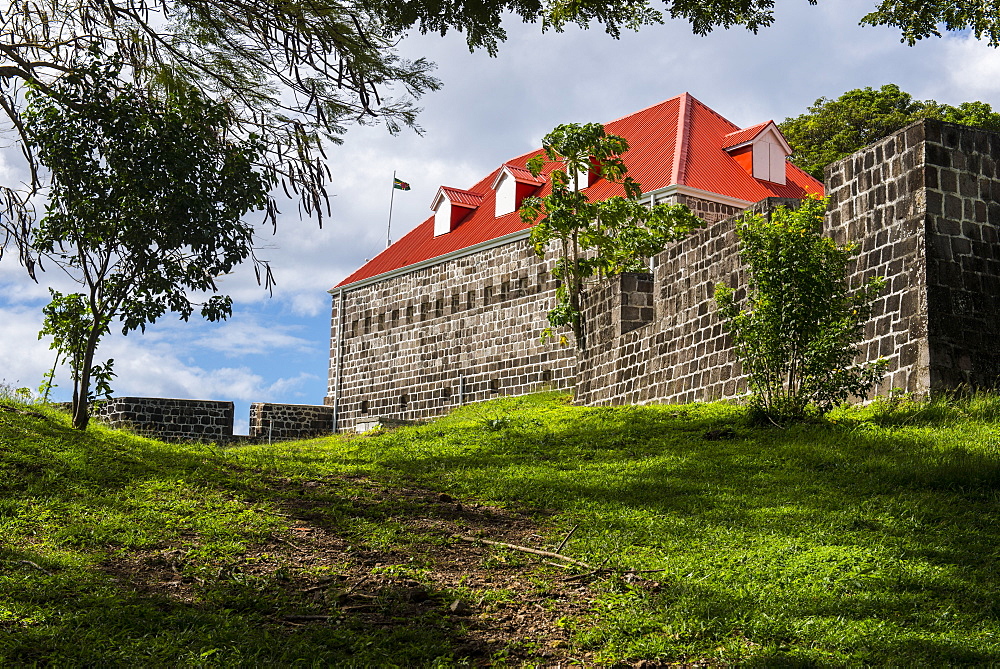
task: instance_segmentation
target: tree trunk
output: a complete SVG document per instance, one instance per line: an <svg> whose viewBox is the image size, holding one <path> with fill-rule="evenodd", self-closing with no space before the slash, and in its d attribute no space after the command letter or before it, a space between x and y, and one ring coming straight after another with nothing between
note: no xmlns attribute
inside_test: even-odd
<svg viewBox="0 0 1000 669"><path fill-rule="evenodd" d="M100 335L100 330L95 317L95 322L91 329L87 339L83 362L80 371L78 390L74 395L74 401L72 421L75 429L86 430L90 419L89 405L88 401L91 371L93 361Z"/></svg>

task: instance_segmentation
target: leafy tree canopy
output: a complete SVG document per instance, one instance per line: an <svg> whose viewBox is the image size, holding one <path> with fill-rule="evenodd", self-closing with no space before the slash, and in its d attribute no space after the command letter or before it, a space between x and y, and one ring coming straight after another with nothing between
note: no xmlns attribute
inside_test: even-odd
<svg viewBox="0 0 1000 669"><path fill-rule="evenodd" d="M24 125L29 144L52 177L45 216L32 229L31 245L80 285L80 291L67 295L52 290L52 302L46 308L43 335L53 335L53 345L69 362L74 383L73 425L86 428L92 378L102 392L110 391L111 363L95 364L94 357L99 341L117 320L124 332L143 328L171 311L187 320L196 310L211 321L231 314L231 299L217 293L216 279L252 255L254 226L242 220L247 212L265 207L273 183L267 171L254 166L264 144L255 136L240 138L227 106L205 98L195 89L177 88L156 99L137 87L116 85L121 64L89 62L49 87L30 87Z"/></svg>
<svg viewBox="0 0 1000 669"><path fill-rule="evenodd" d="M785 119L780 127L793 150L791 161L821 181L826 166L876 141L917 120L929 118L1000 131L1000 113L995 112L989 104L981 102L964 102L956 107L931 100L917 100L894 84L887 84L878 89L866 88L848 91L836 99L820 98L809 108L808 112L797 117Z"/></svg>
<svg viewBox="0 0 1000 669"><path fill-rule="evenodd" d="M123 79L147 89L194 88L228 108L235 133L260 136L264 149L257 160L298 200L304 212L321 218L328 205L330 173L322 142L336 141L350 124L384 122L392 132L416 124L415 99L441 85L432 75L434 65L424 59L406 60L394 48L410 29L443 34L455 30L465 33L469 46L495 52L506 37L502 18L511 15L559 32L569 24L603 27L611 36L670 18L688 21L697 35L741 25L754 32L774 22L774 0L629 0L289 0L277 3L255 0L0 0L0 110L18 136L33 174L27 191L0 184L0 252L12 245L33 277L37 250L31 248L31 195L40 186L39 165L24 137L24 84L30 81L43 90L72 69L81 52L119 56L127 65ZM945 31L968 30L995 46L1000 43L1000 16L989 2L883 0L861 22L898 27L908 43ZM275 203L270 201L266 212L274 222Z"/></svg>
<svg viewBox="0 0 1000 669"><path fill-rule="evenodd" d="M556 258L552 273L559 282L556 306L548 312L549 327L542 337L554 336L555 328L567 326L572 329L576 346L581 350L586 347L586 331L582 303L585 290L597 280L629 271L648 271L648 259L663 249L667 243L683 238L693 229L703 224L685 205L640 204L641 186L629 177L621 155L629 149L625 138L606 134L601 123L559 125L543 139L543 152L529 160L528 168L536 176L541 176L548 162L558 165L548 175L552 192L547 196L525 198L518 213L522 220L533 225L531 235L535 252L543 257L552 251ZM601 201L591 201L585 190L592 175L623 185L626 194Z"/></svg>

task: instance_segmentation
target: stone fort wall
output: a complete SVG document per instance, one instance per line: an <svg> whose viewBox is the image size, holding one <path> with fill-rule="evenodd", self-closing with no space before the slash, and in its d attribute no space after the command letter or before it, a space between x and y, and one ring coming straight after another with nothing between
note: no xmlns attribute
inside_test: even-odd
<svg viewBox="0 0 1000 669"><path fill-rule="evenodd" d="M527 237L343 293L343 318L339 318L340 294L334 292L330 385L326 403L337 401L338 427L344 429L375 417L401 421L424 419L465 403L488 399L501 394L523 394L549 388L568 389L575 385L576 361L571 348L539 340L547 323L545 313L553 306L555 286L549 274L550 261L537 257Z"/></svg>
<svg viewBox="0 0 1000 669"><path fill-rule="evenodd" d="M124 428L146 435L167 441L226 441L233 437L234 406L233 402L139 397L115 397L95 405L93 417L115 428Z"/></svg>
<svg viewBox="0 0 1000 669"><path fill-rule="evenodd" d="M547 325L546 314L554 305L556 284L549 273L555 257L539 258L526 237L401 275L343 290L343 318L339 317L340 291L333 291L329 388L325 403L336 406L338 430L379 419L406 421L430 418L462 404L489 399L501 395L518 395L548 389L572 389L576 384L577 361L574 347L540 339ZM674 196L657 202L684 202L702 217L712 220L732 215L736 208L692 198Z"/></svg>
<svg viewBox="0 0 1000 669"><path fill-rule="evenodd" d="M744 285L732 209L688 199L687 204L713 222L657 256L651 274L625 275L594 289L587 298L588 348L584 353L537 340L555 292L547 273L549 261L536 258L524 240L358 289L345 291L340 427L371 415L401 419L426 418L459 404L501 394L520 394L544 387L575 388L577 402L585 405L704 401L737 397L746 393L746 383L716 310L713 287L720 281L735 287ZM912 125L828 167L826 176L829 210L824 231L842 243L853 240L860 249L849 280L856 285L875 275L888 279L861 342L862 360L887 359L890 367L878 394L897 388L920 394L966 386L996 387L1000 375L1000 267L1000 135L928 119ZM761 213L786 202L772 199L757 204ZM466 392L457 397L460 379L465 378Z"/></svg>
<svg viewBox="0 0 1000 669"><path fill-rule="evenodd" d="M1000 352L994 343L1000 336L1000 249L997 245L1000 222L1000 134L929 120L918 122L828 167L826 174L829 208L824 231L841 243L856 242L859 252L848 280L856 286L875 275L885 277L888 285L876 302L860 346L859 360L888 359L889 369L876 393L885 394L896 387L919 395L965 387L996 387L1000 376ZM637 328L606 332L603 340L580 357L576 400L587 405L655 402L683 402L731 398L746 393L745 378L718 317L713 295L716 282L743 286L743 273L736 251L735 218L706 228L662 253L650 288L654 308L650 322ZM631 277L623 277L592 298L591 318L617 311L621 303L635 300ZM779 203L764 201L764 209Z"/></svg>

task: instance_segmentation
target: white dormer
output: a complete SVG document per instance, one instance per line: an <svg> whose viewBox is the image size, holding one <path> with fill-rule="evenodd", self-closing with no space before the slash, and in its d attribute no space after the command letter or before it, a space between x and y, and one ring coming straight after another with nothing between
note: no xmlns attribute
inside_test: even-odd
<svg viewBox="0 0 1000 669"><path fill-rule="evenodd" d="M543 185L544 181L532 175L530 171L510 164L504 164L493 181L492 188L495 193L495 216L499 217L517 211L525 197L529 196L538 188Z"/></svg>
<svg viewBox="0 0 1000 669"><path fill-rule="evenodd" d="M469 191L441 186L438 191L432 203L431 208L434 212L434 236L436 237L452 231L472 212L478 207L483 198L482 194Z"/></svg>
<svg viewBox="0 0 1000 669"><path fill-rule="evenodd" d="M787 157L793 152L773 120L726 135L729 145L723 148L755 178L782 185L786 184Z"/></svg>

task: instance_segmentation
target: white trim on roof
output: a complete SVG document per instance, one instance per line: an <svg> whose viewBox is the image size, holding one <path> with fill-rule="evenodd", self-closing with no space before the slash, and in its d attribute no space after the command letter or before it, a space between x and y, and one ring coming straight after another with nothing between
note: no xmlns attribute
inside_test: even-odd
<svg viewBox="0 0 1000 669"><path fill-rule="evenodd" d="M647 200L653 195L658 202L661 198L676 195L690 196L705 200L716 202L724 205L745 208L751 206L754 202L744 200L684 185L675 184L643 194L642 199Z"/></svg>

